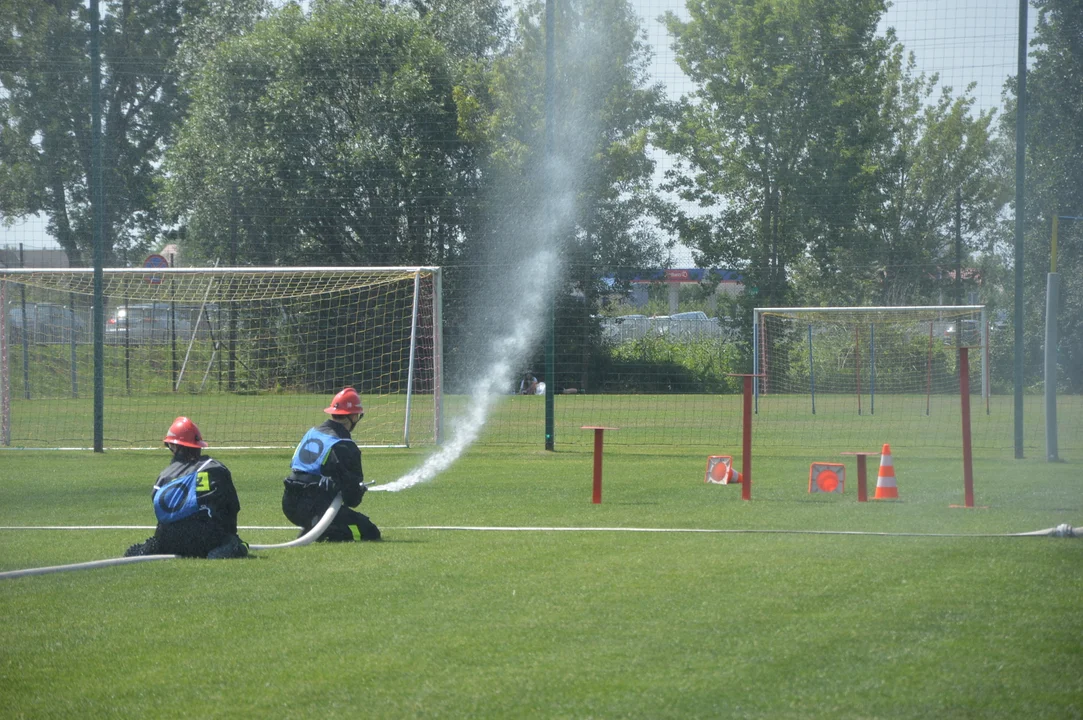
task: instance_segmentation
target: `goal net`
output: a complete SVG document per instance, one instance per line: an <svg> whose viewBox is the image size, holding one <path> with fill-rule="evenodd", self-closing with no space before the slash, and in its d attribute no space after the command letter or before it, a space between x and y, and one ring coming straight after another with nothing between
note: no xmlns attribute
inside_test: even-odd
<svg viewBox="0 0 1083 720"><path fill-rule="evenodd" d="M349 385L361 392L366 415L354 434L362 446L399 446L439 442L442 398L441 277L439 268L407 267L399 268L216 268L104 269L103 274L103 357L96 368L93 338L94 277L91 269L35 270L0 269L0 393L2 397L1 447L86 448L93 446L93 400L96 369L104 386L104 446L114 448L160 447L162 438L175 416L191 416L212 447L293 447L307 428L326 419L322 412L335 392Z"/></svg>
<svg viewBox="0 0 1083 720"><path fill-rule="evenodd" d="M1004 424L991 413L987 367L988 331L984 306L924 306L914 307L822 308L759 308L754 311L754 336L755 410L765 420L787 429L782 439L798 446L818 445L818 438L831 437L841 451L877 450L883 443L917 446L958 446L960 442L961 390L960 358L966 357L967 388L976 441L1000 445Z"/></svg>

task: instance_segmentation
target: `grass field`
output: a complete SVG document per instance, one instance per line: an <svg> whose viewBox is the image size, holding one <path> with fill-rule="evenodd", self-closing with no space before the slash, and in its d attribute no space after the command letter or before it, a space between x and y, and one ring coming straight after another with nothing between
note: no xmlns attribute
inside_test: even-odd
<svg viewBox="0 0 1083 720"><path fill-rule="evenodd" d="M808 395L761 396L753 423L756 444L765 452L774 452L776 447L837 450L876 450L885 442L902 447L956 449L961 445L959 397L948 394L932 395L883 394L876 397L875 412L871 412L867 395L860 415L852 395L817 395L816 414L810 412ZM105 397L104 440L105 448L156 448L174 416L190 415L217 447L293 446L330 400L330 395L290 393L254 395L217 393L189 394L169 392L128 397ZM579 429L585 424L620 427L606 442L616 445L739 447L741 435L742 396L738 394L675 394L573 395L555 397L555 427L558 447L590 448L592 437ZM93 409L91 394L78 398L24 398L14 393L11 402L11 445L17 448L92 447ZM483 444L534 445L541 443L545 432L544 397L507 396L497 402L479 442ZM978 396L971 400L972 442L977 449L998 450L1013 448L1013 403L1011 397L993 396L988 404ZM361 442L375 447L403 444L406 395L362 395L367 414ZM1083 395L1059 397L1059 447L1068 457L1083 450ZM1037 395L1024 396L1024 443L1028 456L1045 450L1044 398ZM415 395L411 405L410 444L431 445L434 435L434 403L431 395ZM471 399L462 395L444 396L445 436L452 434L454 419Z"/></svg>
<svg viewBox="0 0 1083 720"><path fill-rule="evenodd" d="M370 493L361 507L384 529L386 542L261 551L245 561L175 560L0 581L0 717L434 718L438 717L685 718L1083 718L1083 539L990 536L1083 522L1083 485L1078 461L1055 465L1002 453L977 453L975 471L976 509L952 508L963 502L962 469L955 451L894 454L901 501L857 503L852 461L845 495L808 495L808 455L778 451L756 459L751 503L740 500L740 487L703 484L707 446L668 448L615 445L606 450L603 504L591 504L591 455L586 448L551 452L501 446L475 448L435 481L397 493ZM7 452L0 454L3 526L152 525L149 486L167 458L162 452ZM0 571L116 557L149 529L0 529ZM241 525L273 527L241 530L248 542L273 543L292 539L278 505L289 452L223 451L213 453L232 469L242 502ZM424 457L420 450L370 450L365 453L366 474L376 484L397 478ZM617 528L748 532L619 532ZM433 526L567 529L453 530Z"/></svg>

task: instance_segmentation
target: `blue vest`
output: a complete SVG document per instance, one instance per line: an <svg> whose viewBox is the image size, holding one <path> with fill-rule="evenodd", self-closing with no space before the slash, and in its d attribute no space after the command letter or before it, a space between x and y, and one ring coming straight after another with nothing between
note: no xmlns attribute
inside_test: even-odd
<svg viewBox="0 0 1083 720"><path fill-rule="evenodd" d="M188 474L175 479L161 487L155 492L153 500L155 513L158 521L162 523L171 523L188 517L198 512L200 508L197 499L197 488L200 472L194 471Z"/></svg>
<svg viewBox="0 0 1083 720"><path fill-rule="evenodd" d="M343 439L336 436L324 434L316 428L311 428L306 433L297 447L291 462L291 470L308 473L313 475L322 476L322 467L332 447Z"/></svg>

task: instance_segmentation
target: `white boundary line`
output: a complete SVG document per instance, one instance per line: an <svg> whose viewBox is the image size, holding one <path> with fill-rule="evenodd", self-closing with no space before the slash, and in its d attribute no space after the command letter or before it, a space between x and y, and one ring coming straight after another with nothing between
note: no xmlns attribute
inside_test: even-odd
<svg viewBox="0 0 1083 720"><path fill-rule="evenodd" d="M819 530L767 529L658 528L604 527L561 527L525 526L521 527L503 526L409 526L389 529L483 531L515 532L519 531L548 532L617 532L640 533L689 533L712 534L781 534L879 536L886 537L942 537L967 538L1012 537L1062 535L1070 537L1083 536L1083 527L1073 528L1067 524L1053 528L1025 533L929 533Z"/></svg>
<svg viewBox="0 0 1083 720"><path fill-rule="evenodd" d="M1019 533L939 533L815 530L775 529L693 528L590 527L526 526L402 526L384 527L388 530L469 531L480 532L592 532L722 534L782 534L905 537L935 537L970 538L1045 536L1083 536L1083 526L1074 528L1064 523L1056 527L1036 531ZM0 526L0 530L119 530L138 529L153 530L156 526L128 525L113 525L95 526L86 525L82 526ZM238 526L238 530L297 530L296 526Z"/></svg>
<svg viewBox="0 0 1083 720"><path fill-rule="evenodd" d="M157 525L77 525L75 526L0 526L0 531L5 530L137 530L155 530ZM297 526L239 526L237 530L298 530Z"/></svg>

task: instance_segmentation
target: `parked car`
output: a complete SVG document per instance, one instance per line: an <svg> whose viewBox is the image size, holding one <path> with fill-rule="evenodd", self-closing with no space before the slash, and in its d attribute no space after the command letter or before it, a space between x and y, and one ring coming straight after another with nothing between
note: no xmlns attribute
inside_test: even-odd
<svg viewBox="0 0 1083 720"><path fill-rule="evenodd" d="M650 331L650 320L646 315L638 314L632 314L623 316L603 318L601 325L604 337L617 344L641 338Z"/></svg>
<svg viewBox="0 0 1083 720"><path fill-rule="evenodd" d="M187 316L188 312L186 308L174 308L168 303L150 303L118 306L106 323L106 342L112 344L123 344L127 342L133 344L167 343L172 341L174 337L181 342L186 342L191 334L191 323Z"/></svg>
<svg viewBox="0 0 1083 720"><path fill-rule="evenodd" d="M8 324L13 342L21 342L24 336L32 343L71 343L73 328L77 342L88 340L87 323L78 311L74 312L66 306L52 303L29 302L25 303L25 313L23 303L16 301L8 304Z"/></svg>
<svg viewBox="0 0 1083 720"><path fill-rule="evenodd" d="M944 334L946 343L954 345L956 341L955 335L957 331L957 327L961 327L961 335L958 341L960 345L967 346L977 346L981 344L982 339L980 321L972 319L963 319L957 323L952 321L945 329Z"/></svg>
<svg viewBox="0 0 1083 720"><path fill-rule="evenodd" d="M722 337L727 335L729 328L722 325L718 317L708 317L704 311L690 311L673 314L669 316L665 331L669 334L688 339L698 339Z"/></svg>
<svg viewBox="0 0 1083 720"><path fill-rule="evenodd" d="M725 323L717 317L708 317L704 311L689 311L669 315L649 316L643 315L627 315L618 317L604 318L601 326L605 337L617 344L632 340L636 340L648 335L666 335L680 339L695 340L707 338L729 337L736 335L727 317Z"/></svg>

